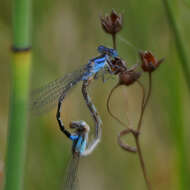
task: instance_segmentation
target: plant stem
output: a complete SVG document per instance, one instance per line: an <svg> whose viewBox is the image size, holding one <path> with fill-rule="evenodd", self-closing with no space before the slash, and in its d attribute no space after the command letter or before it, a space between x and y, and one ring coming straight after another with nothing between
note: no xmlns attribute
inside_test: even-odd
<svg viewBox="0 0 190 190"><path fill-rule="evenodd" d="M13 12L12 16L13 20L13 39L12 58L11 69L12 79L11 83L12 88L11 89L10 108L9 123L7 145L6 163L5 172L5 183L4 190L20 190L22 189L25 155L26 133L28 117L27 110L28 112L28 102L29 80L29 76L31 57L30 47L29 40L30 42L29 36L30 10L30 0L13 0Z"/></svg>
<svg viewBox="0 0 190 190"><path fill-rule="evenodd" d="M30 0L13 0L12 16L13 30L13 45L20 48L28 48L30 44L30 15Z"/></svg>
<svg viewBox="0 0 190 190"><path fill-rule="evenodd" d="M140 86L142 90L142 102L140 118L138 124L137 128L137 132L141 132L140 131L142 125L142 121L145 109L149 100L151 94L152 86L152 77L150 72L149 75L149 82L148 93L145 99L145 91L143 86L140 82L139 80L138 83Z"/></svg>
<svg viewBox="0 0 190 190"><path fill-rule="evenodd" d="M139 140L140 136L140 130L142 125L142 121L145 109L151 94L152 84L151 72L150 74L149 72L149 84L147 96L144 95L146 95L145 92L144 87L140 81L137 81L138 85L141 87L142 93L141 110L140 117L138 122L137 129L135 130L132 129L124 123L116 116L111 112L110 105L109 106L111 96L116 89L121 85L119 84L118 84L114 87L113 87L108 96L107 101L107 109L109 114L115 119L123 126L126 128L120 132L118 136L118 143L122 149L132 153L138 153L138 155L141 167L143 174L148 190L152 190L151 185L148 179L145 165L141 149ZM129 135L131 132L133 136L134 136L136 144L136 148L122 142L121 137L125 135Z"/></svg>
<svg viewBox="0 0 190 190"><path fill-rule="evenodd" d="M182 109L183 105L181 102L181 83L180 85L178 78L174 84L172 80L170 89L172 94L171 111L170 110L171 120L172 132L176 149L177 157L177 168L179 173L178 178L179 182L179 186L178 189L184 190L189 189L190 183L189 184L190 174L188 166L188 159L187 152L186 143L184 140L184 126ZM167 15L170 26L174 36L175 42L176 47L179 58L180 63L181 61L182 70L184 74L184 77L186 81L189 92L190 90L190 75L189 60L187 52L185 48L185 44L180 33L179 24L178 26L176 13L178 9L178 7L176 1L163 0L163 2ZM178 77L174 76L175 80ZM177 67L177 71L179 70Z"/></svg>
<svg viewBox="0 0 190 190"><path fill-rule="evenodd" d="M148 73L148 77L150 78L148 80L149 80L148 93L147 95L143 107L144 107L144 109L145 109L150 98L151 95L151 91L152 91L152 74L151 73ZM144 91L144 90L143 91ZM144 92L143 93L144 93Z"/></svg>
<svg viewBox="0 0 190 190"><path fill-rule="evenodd" d="M141 83L140 81L137 81L138 84L141 88L142 92L142 96L141 109L140 116L137 127L137 132L139 133L141 128L143 116L145 108L145 102L147 102L147 98L145 98L145 92L144 87Z"/></svg>
<svg viewBox="0 0 190 190"><path fill-rule="evenodd" d="M116 48L116 34L112 34L113 47L115 50Z"/></svg>
<svg viewBox="0 0 190 190"><path fill-rule="evenodd" d="M145 165L141 149L139 139L140 130L142 125L142 121L145 109L150 97L151 93L152 86L152 82L151 73L149 73L149 82L148 93L146 97L145 96L145 92L144 87L141 83L140 81L137 81L142 90L142 96L141 111L139 121L136 130L133 130L124 123L117 117L113 114L112 113L109 104L112 93L121 85L119 84L118 84L114 87L112 89L110 93L109 94L107 101L107 109L109 114L115 119L123 126L127 128L126 129L120 132L119 136L118 137L118 143L120 146L122 148L127 151L132 153L136 153L137 151L139 159L144 178L147 186L148 190L152 190L151 185L148 179ZM135 139L136 144L136 148L134 147L132 147L127 144L122 143L121 139L120 138L125 135L129 134L132 133ZM112 34L113 48L116 49L116 35Z"/></svg>
<svg viewBox="0 0 190 190"><path fill-rule="evenodd" d="M177 24L174 11L173 12L172 7L173 1L169 2L169 0L163 0L164 7L165 7L169 22L174 35L177 51L179 57L181 61L182 67L183 73L184 71L184 76L186 80L189 91L190 89L190 73L189 62L187 54L185 48L185 44L183 42L182 38L180 34L179 28Z"/></svg>
<svg viewBox="0 0 190 190"><path fill-rule="evenodd" d="M136 147L140 163L142 171L143 171L143 175L148 189L151 190L151 185L148 179L145 165L141 149L139 140L140 136L140 132L142 124L142 121L145 109L151 94L152 84L151 72L150 74L149 72L149 82L148 93L146 97L145 96L145 92L144 87L141 83L140 81L137 81L142 90L142 94L141 111L139 121L137 127L136 133L133 134L135 139L136 145Z"/></svg>
<svg viewBox="0 0 190 190"><path fill-rule="evenodd" d="M139 141L139 133L136 135L134 135L136 144L136 148L138 155L140 163L143 173L144 178L147 186L148 190L151 190L152 189L150 183L148 179L145 165L143 157L141 150L140 144Z"/></svg>
<svg viewBox="0 0 190 190"><path fill-rule="evenodd" d="M116 84L111 90L108 96L106 106L107 106L107 110L108 112L111 116L112 117L117 121L123 126L128 128L126 124L123 122L116 116L111 112L110 105L110 99L114 91L120 86L122 86L120 84Z"/></svg>

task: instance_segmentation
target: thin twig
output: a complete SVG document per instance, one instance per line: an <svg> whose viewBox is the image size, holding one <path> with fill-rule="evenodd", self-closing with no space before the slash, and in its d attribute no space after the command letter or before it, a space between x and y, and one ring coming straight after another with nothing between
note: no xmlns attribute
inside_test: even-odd
<svg viewBox="0 0 190 190"><path fill-rule="evenodd" d="M112 34L113 47L115 50L116 48L116 35L114 34Z"/></svg>
<svg viewBox="0 0 190 190"><path fill-rule="evenodd" d="M118 143L123 150L124 148L124 150L132 153L136 153L137 152L137 148L129 145L125 143L122 142L121 137L124 136L129 135L131 133L134 137L134 133L136 133L136 131L134 131L134 130L130 128L125 128L127 129L122 130L119 134L117 139Z"/></svg>
<svg viewBox="0 0 190 190"><path fill-rule="evenodd" d="M145 103L147 99L146 97L145 99L145 91L144 87L140 81L137 81L137 83L141 88L142 92L142 96L141 109L140 117L138 123L137 127L137 131L140 132L142 121L143 116L144 112L144 107L145 109L144 105L145 107Z"/></svg>
<svg viewBox="0 0 190 190"><path fill-rule="evenodd" d="M120 132L118 136L118 143L122 149L132 153L138 153L138 155L141 167L143 174L148 190L152 190L151 185L148 179L145 165L141 149L139 139L140 130L142 125L142 121L145 109L150 97L151 93L152 86L152 82L151 73L149 75L149 84L147 96L146 97L145 90L143 84L139 81L137 79L137 84L141 87L142 93L141 110L140 117L138 122L137 129L135 130L132 129L124 123L116 116L111 112L110 105L110 100L111 96L116 89L121 85L119 84L117 84L117 85L113 87L108 96L107 103L107 109L109 114L115 119L123 126L126 128ZM133 136L134 136L136 144L136 147L133 147L125 143L125 144L122 142L121 137L125 135L129 135L131 132Z"/></svg>
<svg viewBox="0 0 190 190"><path fill-rule="evenodd" d="M120 84L116 84L111 90L108 96L106 105L107 107L108 112L111 116L112 117L117 121L123 126L126 128L126 124L123 122L116 116L112 113L110 107L110 103L111 97L114 91L120 86L122 86Z"/></svg>
<svg viewBox="0 0 190 190"><path fill-rule="evenodd" d="M144 103L144 110L145 108L146 107L148 102L151 95L152 87L152 75L153 74L149 73L149 82L148 93L146 99Z"/></svg>
<svg viewBox="0 0 190 190"><path fill-rule="evenodd" d="M136 147L138 155L140 162L140 163L143 173L144 178L148 189L149 190L153 189L151 187L151 185L149 179L148 179L145 165L143 157L141 150L139 139L139 134L135 136L134 134L136 145Z"/></svg>
<svg viewBox="0 0 190 190"><path fill-rule="evenodd" d="M111 112L110 105L109 106L111 96L112 94L120 85L119 83L114 87L112 89L108 96L107 103L107 109L109 114L115 119L123 126L126 128L120 132L118 136L118 143L122 149L132 153L138 153L138 155L143 174L148 190L152 190L151 185L147 175L146 169L142 153L140 145L139 138L140 130L142 125L142 121L145 109L149 100L151 94L152 84L151 73L149 73L149 82L148 93L146 97L145 96L145 91L144 87L141 83L141 82L137 80L137 82L141 88L142 90L142 97L141 110L140 117L138 122L137 129L135 130L132 129L123 122L116 116ZM122 136L130 134L131 132L133 136L134 136L136 144L136 147L133 147L127 144L124 144L121 140L121 138ZM116 35L112 34L113 48L116 49Z"/></svg>
<svg viewBox="0 0 190 190"><path fill-rule="evenodd" d="M142 90L142 101L141 112L139 120L137 127L137 130L139 133L142 125L142 121L145 109L149 100L151 94L152 86L152 80L151 73L149 73L149 83L148 92L146 98L145 97L145 91L144 87L139 80L138 83L140 86Z"/></svg>
<svg viewBox="0 0 190 190"><path fill-rule="evenodd" d="M149 190L153 189L151 187L150 181L148 180L147 173L143 157L140 145L139 139L140 137L139 138L140 130L142 125L142 121L145 109L149 100L151 93L152 86L152 82L151 73L149 73L149 82L148 93L146 97L145 96L145 92L144 87L140 82L139 80L138 83L142 90L142 99L141 108L141 112L137 128L136 133L136 135L134 132L135 143L136 141L136 147L140 163L143 173L144 178L148 189Z"/></svg>

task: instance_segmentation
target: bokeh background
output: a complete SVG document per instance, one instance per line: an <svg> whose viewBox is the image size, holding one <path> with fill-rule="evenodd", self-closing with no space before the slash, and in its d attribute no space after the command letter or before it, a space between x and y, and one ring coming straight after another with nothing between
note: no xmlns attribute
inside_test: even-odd
<svg viewBox="0 0 190 190"><path fill-rule="evenodd" d="M175 45L175 41L173 37L163 4L161 0L154 1L122 0L115 1L98 0L94 1L60 0L34 0L32 11L32 25L31 32L32 36L33 62L31 70L31 90L39 87L66 74L87 63L89 59L97 55L96 47L101 44L112 47L111 37L103 32L100 25L99 16L110 12L113 8L124 15L124 27L117 42L120 56L127 61L129 67L138 62L138 50L150 50L159 58L165 57L165 61L153 75L153 86L152 95L144 117L141 139L143 153L148 173L153 189L158 190L170 189L174 190L181 189L188 189L188 177L189 167L190 111L189 92L183 75L182 66ZM103 120L103 134L101 142L96 150L90 156L81 159L78 173L80 189L87 190L127 189L132 190L146 189L142 173L137 155L124 152L118 145L116 139L119 132L123 127L110 117L106 109L106 99L110 90L117 82L117 77L104 83L100 80L93 83L89 90L93 101ZM59 131L55 116L56 109L36 117L30 113L25 170L24 189L30 190L55 189L62 189L64 176L71 154L71 142ZM8 117L9 109L10 79L11 13L11 1L1 1L0 12L0 181L2 185L3 168L5 157ZM135 85L129 88L121 87L113 94L111 104L112 110L124 121L135 127L137 123L140 108L141 90ZM81 94L80 83L65 100L63 111L64 121L67 125L72 120L84 119L93 127L93 122ZM190 46L190 23L190 5L188 1L175 1L181 35L188 51ZM146 73L141 79L146 88L148 84ZM126 137L124 141L134 144L132 137ZM129 46L130 41L136 48Z"/></svg>

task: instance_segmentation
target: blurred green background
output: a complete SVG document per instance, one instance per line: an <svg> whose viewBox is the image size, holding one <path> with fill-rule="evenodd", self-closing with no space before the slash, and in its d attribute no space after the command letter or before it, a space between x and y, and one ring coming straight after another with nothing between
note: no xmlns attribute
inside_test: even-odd
<svg viewBox="0 0 190 190"><path fill-rule="evenodd" d="M64 0L41 0L33 2L32 24L32 37L33 61L31 73L31 89L39 87L76 69L81 65L86 64L89 59L97 55L96 47L101 44L112 47L111 37L103 32L100 25L99 16L110 12L112 8L119 12L123 13L124 21L124 27L120 34L125 39L133 43L140 50L150 50L159 58L165 57L165 61L153 75L153 88L152 95L145 114L141 138L142 148L149 178L154 189L188 189L187 183L183 181L188 178L189 159L190 157L188 144L190 139L189 94L178 57L173 36L170 29L162 1L154 1L148 0L144 1L132 0L109 1L103 0L90 1ZM79 177L80 189L87 190L126 189L133 190L146 188L139 162L137 155L125 152L117 145L116 138L122 127L108 115L106 108L106 99L111 88L116 84L117 80L108 80L105 84L100 80L93 83L89 90L93 101L103 120L103 133L102 140L98 147L90 156L81 159L79 171ZM71 142L59 131L55 116L56 109L38 117L31 115L29 121L28 140L24 189L30 190L45 189L60 189L63 185L64 173L71 155ZM10 88L10 57L11 35L11 6L10 1L1 1L0 12L0 87L0 183L2 183L3 165L5 156ZM139 87L135 85L129 88L121 87L113 94L111 103L113 111L124 121L129 120L131 126L135 127L139 115L141 95ZM65 100L63 111L64 121L67 125L72 120L84 119L92 126L93 122L82 97L79 84ZM188 50L190 46L190 23L190 3L186 1L177 2L178 9L177 13L181 34ZM138 59L137 50L127 45L123 41L117 40L119 55L126 60L129 66L137 63ZM147 76L143 75L141 79L147 88ZM132 138L128 137L126 141L134 144Z"/></svg>

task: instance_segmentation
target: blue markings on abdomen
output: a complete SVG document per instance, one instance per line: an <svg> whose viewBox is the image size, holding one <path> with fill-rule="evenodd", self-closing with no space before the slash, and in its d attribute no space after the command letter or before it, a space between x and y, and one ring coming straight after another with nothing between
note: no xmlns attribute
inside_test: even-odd
<svg viewBox="0 0 190 190"><path fill-rule="evenodd" d="M106 57L104 57L106 56L102 57L92 60L94 61L89 61L88 65L87 63L87 68L86 68L87 70L84 74L82 78L82 80L88 80L88 78L89 78L98 72L105 67L106 63L107 63L106 61Z"/></svg>
<svg viewBox="0 0 190 190"><path fill-rule="evenodd" d="M75 152L77 152L81 154L82 153L86 150L86 147L87 143L85 139L81 136L79 136L75 147Z"/></svg>
<svg viewBox="0 0 190 190"><path fill-rule="evenodd" d="M104 57L100 57L102 58L98 58L93 61L98 64L106 61L106 58Z"/></svg>
<svg viewBox="0 0 190 190"><path fill-rule="evenodd" d="M72 140L77 140L78 139L78 135L71 135L70 138Z"/></svg>

